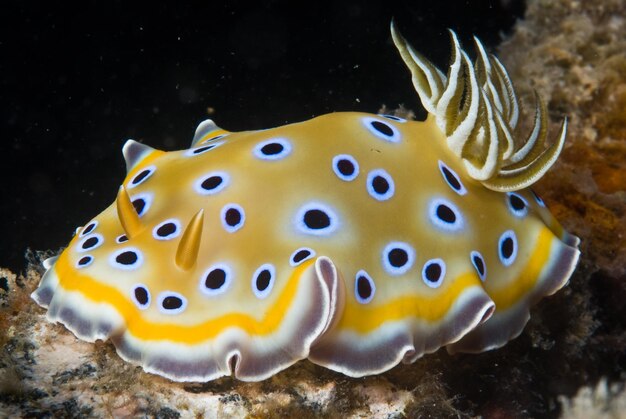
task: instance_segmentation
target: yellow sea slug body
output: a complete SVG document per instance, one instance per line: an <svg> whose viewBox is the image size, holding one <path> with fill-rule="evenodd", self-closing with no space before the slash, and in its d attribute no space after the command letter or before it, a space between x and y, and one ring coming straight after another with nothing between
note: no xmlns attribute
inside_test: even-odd
<svg viewBox="0 0 626 419"><path fill-rule="evenodd" d="M478 60L474 67L453 37L454 55L447 76L415 52L392 27L393 38L413 76L414 84L429 115L423 123L395 117L357 113L335 113L274 129L233 133L218 128L211 120L200 123L190 149L165 153L130 140L124 147L128 171L115 203L84 225L59 257L45 263L48 269L32 298L47 309L48 320L61 322L83 340L112 339L120 356L150 371L178 381L205 381L232 374L243 380L262 380L303 358L351 376L372 375L446 346L449 351L479 352L501 346L522 332L532 303L564 286L576 264L578 239L565 232L528 186L541 177L557 158L565 138L565 123L555 144L545 148L545 110L538 104L534 128L525 142L513 138L518 116L517 99L504 68L495 57L488 57L477 40Z"/></svg>

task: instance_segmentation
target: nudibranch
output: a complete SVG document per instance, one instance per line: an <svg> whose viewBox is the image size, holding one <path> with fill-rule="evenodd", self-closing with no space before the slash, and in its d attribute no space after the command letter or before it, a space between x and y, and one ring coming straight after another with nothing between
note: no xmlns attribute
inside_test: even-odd
<svg viewBox="0 0 626 419"><path fill-rule="evenodd" d="M411 121L393 116L347 112L324 115L307 121L260 131L228 132L207 119L199 125L189 149L165 153L129 139L123 148L128 173L113 204L78 230L67 248L57 257L47 260L42 281L31 297L47 310L47 320L62 323L82 341L111 340L122 358L175 381L206 381L229 375L245 381L260 381L303 359L353 377L376 374L444 347L450 352L479 352L500 347L520 334L529 317L529 308L544 296L551 295L565 285L579 260L578 238L565 231L530 187L550 168L561 151L566 137L566 119L555 142L547 144L546 112L538 96L532 131L521 138L516 130L520 108L510 78L500 61L475 40L477 59L472 63L451 31L452 59L446 75L413 49L391 24L391 34L429 117L424 121Z"/></svg>

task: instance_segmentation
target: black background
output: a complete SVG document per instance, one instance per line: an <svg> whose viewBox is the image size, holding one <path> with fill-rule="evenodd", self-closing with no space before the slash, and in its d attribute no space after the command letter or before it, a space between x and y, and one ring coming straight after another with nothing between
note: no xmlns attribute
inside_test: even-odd
<svg viewBox="0 0 626 419"><path fill-rule="evenodd" d="M391 42L388 25L394 16L403 35L419 50L441 67L448 63L449 43L446 27L457 31L463 44L471 51L471 34L477 34L492 51L523 13L523 0L454 2L398 1L359 1L315 2L283 1L173 4L152 2L142 5L125 1L85 1L71 5L60 2L3 2L0 20L0 186L0 265L20 271L25 268L24 249L57 249L67 244L74 229L111 204L125 173L120 146L130 137L160 149L171 150L188 147L197 123L209 116L225 128L233 131L266 128L302 120L333 111L377 111L382 104L420 109L408 73Z"/></svg>

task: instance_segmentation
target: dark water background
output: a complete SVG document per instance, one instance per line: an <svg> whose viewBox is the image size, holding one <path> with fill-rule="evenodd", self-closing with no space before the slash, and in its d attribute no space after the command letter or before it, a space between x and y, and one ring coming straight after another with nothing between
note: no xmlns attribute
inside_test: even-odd
<svg viewBox="0 0 626 419"><path fill-rule="evenodd" d="M264 1L252 6L246 2L195 2L191 4L134 4L124 1L84 1L75 5L12 1L3 3L0 21L0 265L19 271L25 268L24 250L58 249L69 241L73 231L113 202L118 186L125 177L121 146L130 137L162 150L187 148L197 123L209 116L221 126L232 131L265 128L299 121L333 111L377 111L383 103L392 107L403 104L412 109L420 108L408 73L391 42L388 26L393 15L405 37L419 50L440 66L447 64L450 42L445 28L455 29L464 45L471 50L471 34L477 34L491 51L523 14L523 0L443 2L407 1L340 1L332 2Z"/></svg>

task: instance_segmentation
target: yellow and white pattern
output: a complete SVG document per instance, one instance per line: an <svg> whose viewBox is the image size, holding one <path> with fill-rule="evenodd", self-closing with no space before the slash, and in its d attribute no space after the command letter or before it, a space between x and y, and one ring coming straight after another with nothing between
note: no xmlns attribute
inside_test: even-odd
<svg viewBox="0 0 626 419"><path fill-rule="evenodd" d="M566 233L528 186L541 177L555 161L565 141L565 122L555 143L546 148L545 110L538 103L534 128L525 140L513 137L518 118L517 100L505 68L476 41L479 61L473 66L452 33L454 52L447 76L414 51L392 26L393 39L413 75L414 83L429 116L424 122L407 121L397 117L356 113L336 113L273 129L232 133L207 120L198 127L190 150L162 152L130 140L123 147L129 174L119 189L116 202L81 228L60 257L47 261L47 270L33 298L47 309L48 320L61 322L83 340L111 339L121 356L151 372L179 381L205 381L231 374L242 380L263 380L303 358L351 376L373 375L446 346L449 351L479 352L501 346L522 332L532 304L564 286L578 260L578 239Z"/></svg>

